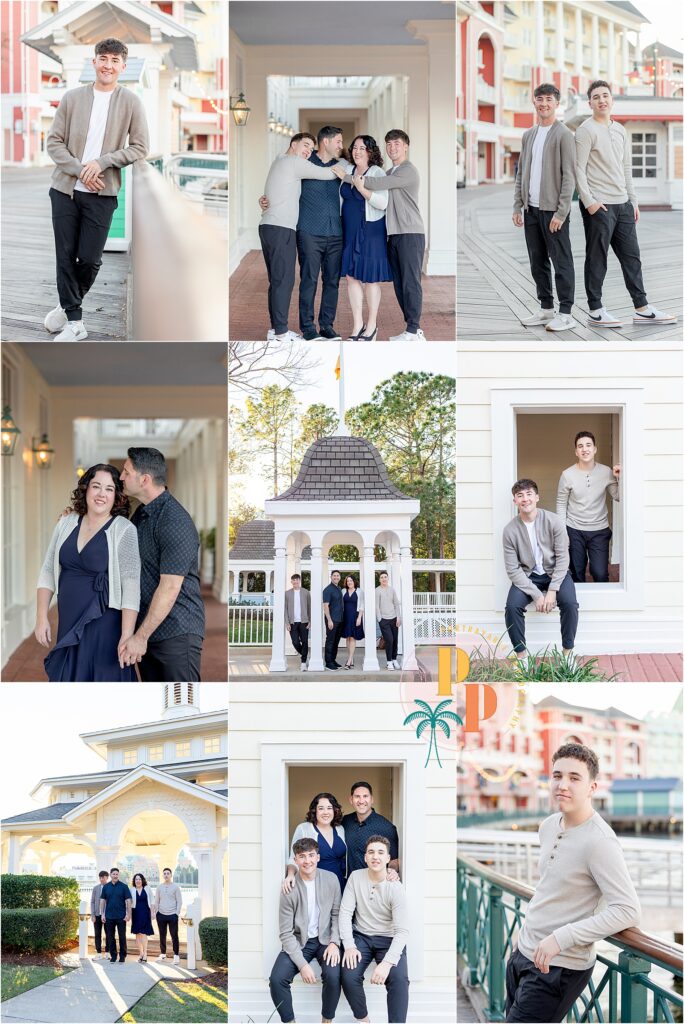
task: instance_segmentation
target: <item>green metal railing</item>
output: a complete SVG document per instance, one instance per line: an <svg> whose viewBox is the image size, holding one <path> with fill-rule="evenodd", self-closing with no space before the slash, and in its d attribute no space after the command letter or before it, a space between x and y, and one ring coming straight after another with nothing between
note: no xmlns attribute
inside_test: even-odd
<svg viewBox="0 0 684 1024"><path fill-rule="evenodd" d="M667 943L636 928L630 928L608 938L608 942L620 950L616 963L599 954L596 961L606 968L597 984L593 977L568 1014L566 1021L582 1024L586 1022L643 1024L649 1022L682 1022L684 1002L674 987L681 987L683 946ZM534 889L484 866L465 855L457 858L458 888L458 954L466 966L469 987L480 990L486 1001L485 1018L490 1021L505 1021L505 964L512 950L515 931L522 925L525 914L523 906L534 894ZM665 989L647 977L655 965L673 976L673 989ZM607 995L607 1017L604 1011ZM599 1002L603 994L604 1006Z"/></svg>
<svg viewBox="0 0 684 1024"><path fill-rule="evenodd" d="M499 821L514 821L526 819L535 819L542 820L548 813L547 811L522 808L503 811L501 810L481 813L465 814L458 812L458 827L463 828L488 824Z"/></svg>

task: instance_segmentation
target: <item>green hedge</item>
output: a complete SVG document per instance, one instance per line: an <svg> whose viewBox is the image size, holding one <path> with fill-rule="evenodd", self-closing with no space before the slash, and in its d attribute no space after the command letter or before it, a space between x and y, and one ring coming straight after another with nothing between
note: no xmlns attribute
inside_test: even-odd
<svg viewBox="0 0 684 1024"><path fill-rule="evenodd" d="M61 949L77 936L79 920L79 910L59 907L36 909L4 909L1 916L2 930L2 950L19 950L28 954Z"/></svg>
<svg viewBox="0 0 684 1024"><path fill-rule="evenodd" d="M35 909L55 907L68 908L78 910L80 906L79 884L75 879L66 877L37 875L3 874L0 879L1 889L1 905L3 909Z"/></svg>
<svg viewBox="0 0 684 1024"><path fill-rule="evenodd" d="M199 936L202 948L203 959L212 966L227 966L228 934L228 917L209 917L200 921L199 928Z"/></svg>

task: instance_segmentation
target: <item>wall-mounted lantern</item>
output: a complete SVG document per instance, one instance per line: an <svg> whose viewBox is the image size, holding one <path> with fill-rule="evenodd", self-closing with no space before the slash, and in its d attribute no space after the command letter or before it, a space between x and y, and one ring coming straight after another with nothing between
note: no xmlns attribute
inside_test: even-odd
<svg viewBox="0 0 684 1024"><path fill-rule="evenodd" d="M48 436L45 432L40 439L32 438L32 451L36 466L40 469L47 469L51 467L55 453L53 448L50 445Z"/></svg>
<svg viewBox="0 0 684 1024"><path fill-rule="evenodd" d="M3 406L1 426L1 451L3 456L10 456L14 454L17 439L20 433L12 417L10 406Z"/></svg>
<svg viewBox="0 0 684 1024"><path fill-rule="evenodd" d="M230 97L230 107L236 126L244 126L247 122L251 108L247 106L243 93L241 91L238 97Z"/></svg>

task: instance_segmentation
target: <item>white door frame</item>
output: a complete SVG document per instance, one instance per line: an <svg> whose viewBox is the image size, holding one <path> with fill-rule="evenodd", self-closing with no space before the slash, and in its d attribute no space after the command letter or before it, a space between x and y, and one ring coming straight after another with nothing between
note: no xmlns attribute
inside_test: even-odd
<svg viewBox="0 0 684 1024"><path fill-rule="evenodd" d="M409 910L409 937L407 945L409 976L412 981L422 980L424 973L424 884L426 866L425 773L422 747L411 748L406 743L360 742L311 743L307 741L282 743L263 740L261 747L261 819L262 877L261 881L263 977L267 979L280 949L278 919L280 889L290 844L288 804L289 800L287 769L291 766L312 765L376 766L399 768L400 779L394 783L394 797L398 796L403 826L399 835L402 881L405 885ZM317 783L312 779L312 795L317 789Z"/></svg>

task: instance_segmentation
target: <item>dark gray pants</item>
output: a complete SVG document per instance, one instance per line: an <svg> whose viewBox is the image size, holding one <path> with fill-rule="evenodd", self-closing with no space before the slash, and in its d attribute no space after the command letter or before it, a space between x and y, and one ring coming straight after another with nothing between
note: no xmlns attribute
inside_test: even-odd
<svg viewBox="0 0 684 1024"><path fill-rule="evenodd" d="M394 234L388 237L388 260L392 271L393 283L396 297L406 321L406 330L411 333L416 333L420 327L420 321L422 310L422 265L425 248L425 234Z"/></svg>
<svg viewBox="0 0 684 1024"><path fill-rule="evenodd" d="M116 197L74 190L73 198L51 187L49 191L52 209L52 218L56 255L56 279L60 304L70 321L82 320L82 301L94 283L102 263L102 256L114 213L118 204Z"/></svg>
<svg viewBox="0 0 684 1024"><path fill-rule="evenodd" d="M302 664L306 663L308 652L309 623L296 622L291 624L290 631L290 637L296 652L300 655Z"/></svg>
<svg viewBox="0 0 684 1024"><path fill-rule="evenodd" d="M574 302L575 274L569 232L570 215L567 216L561 228L553 234L548 227L555 213L530 206L524 213L524 230L530 265L531 273L537 289L537 296L543 309L552 309L554 305L551 270L553 265L557 295L561 314L570 314Z"/></svg>
<svg viewBox="0 0 684 1024"><path fill-rule="evenodd" d="M201 659L203 638L195 634L185 634L164 640L148 642L147 650L139 665L140 676L143 682L164 682L187 681L199 682L201 678Z"/></svg>
<svg viewBox="0 0 684 1024"><path fill-rule="evenodd" d="M644 307L648 302L644 287L639 247L632 203L606 204L606 210L599 209L591 216L580 201L580 209L583 221L586 243L586 253L584 269L584 278L589 310L596 310L602 307L602 289L607 269L608 250L611 246L621 266L625 283L635 308Z"/></svg>
<svg viewBox="0 0 684 1024"><path fill-rule="evenodd" d="M579 609L573 581L569 573L565 577L556 595L557 605L560 612L562 644L564 649L573 649L578 625ZM505 611L505 622L509 637L515 651L521 653L525 651L525 615L526 609L531 600L530 596L513 584L507 596ZM533 573L528 578L543 593L547 592L552 578L547 574L540 575Z"/></svg>
<svg viewBox="0 0 684 1024"><path fill-rule="evenodd" d="M546 1024L564 1021L569 1011L591 978L593 968L578 971L558 966L551 966L547 974L543 973L526 957L516 949L510 956L506 970L506 1021L530 1024Z"/></svg>
<svg viewBox="0 0 684 1024"><path fill-rule="evenodd" d="M332 328L337 310L339 285L342 260L343 244L343 236L319 236L297 231L296 238L300 269L299 306L299 325L302 332L315 329L315 298L319 276L323 278L319 314L319 329Z"/></svg>
<svg viewBox="0 0 684 1024"><path fill-rule="evenodd" d="M271 326L277 334L284 334L288 328L289 307L295 280L296 252L296 232L288 228L263 223L258 230L269 281L268 296L268 307Z"/></svg>
<svg viewBox="0 0 684 1024"><path fill-rule="evenodd" d="M398 647L398 628L396 618L388 619L382 618L379 622L380 630L385 643L385 650L387 662L396 660Z"/></svg>
<svg viewBox="0 0 684 1024"><path fill-rule="evenodd" d="M364 972L373 961L378 964L382 962L392 942L392 936L365 935L354 931L353 935L356 947L361 954L361 959L354 969L342 967L342 988L356 1020L361 1020L368 1015L367 1004L364 988ZM406 952L405 948L397 965L391 968L386 981L388 1021L392 1024L402 1024L406 1021L408 1009L409 983Z"/></svg>
<svg viewBox="0 0 684 1024"><path fill-rule="evenodd" d="M340 996L340 964L334 967L323 962L324 947L317 936L308 940L301 953L308 964L315 958L321 967L322 993L322 1017L328 1020L334 1020L335 1014ZM274 964L269 980L269 986L272 1000L283 1022L294 1022L294 1014L291 990L292 982L299 970L286 952L281 951Z"/></svg>
<svg viewBox="0 0 684 1024"><path fill-rule="evenodd" d="M333 622L333 627L331 631L326 622L325 653L324 654L325 665L327 666L336 662L338 650L343 628L343 621Z"/></svg>
<svg viewBox="0 0 684 1024"><path fill-rule="evenodd" d="M609 548L612 532L609 527L593 531L584 531L567 526L569 541L570 571L573 581L584 583L588 561L593 582L609 582Z"/></svg>

